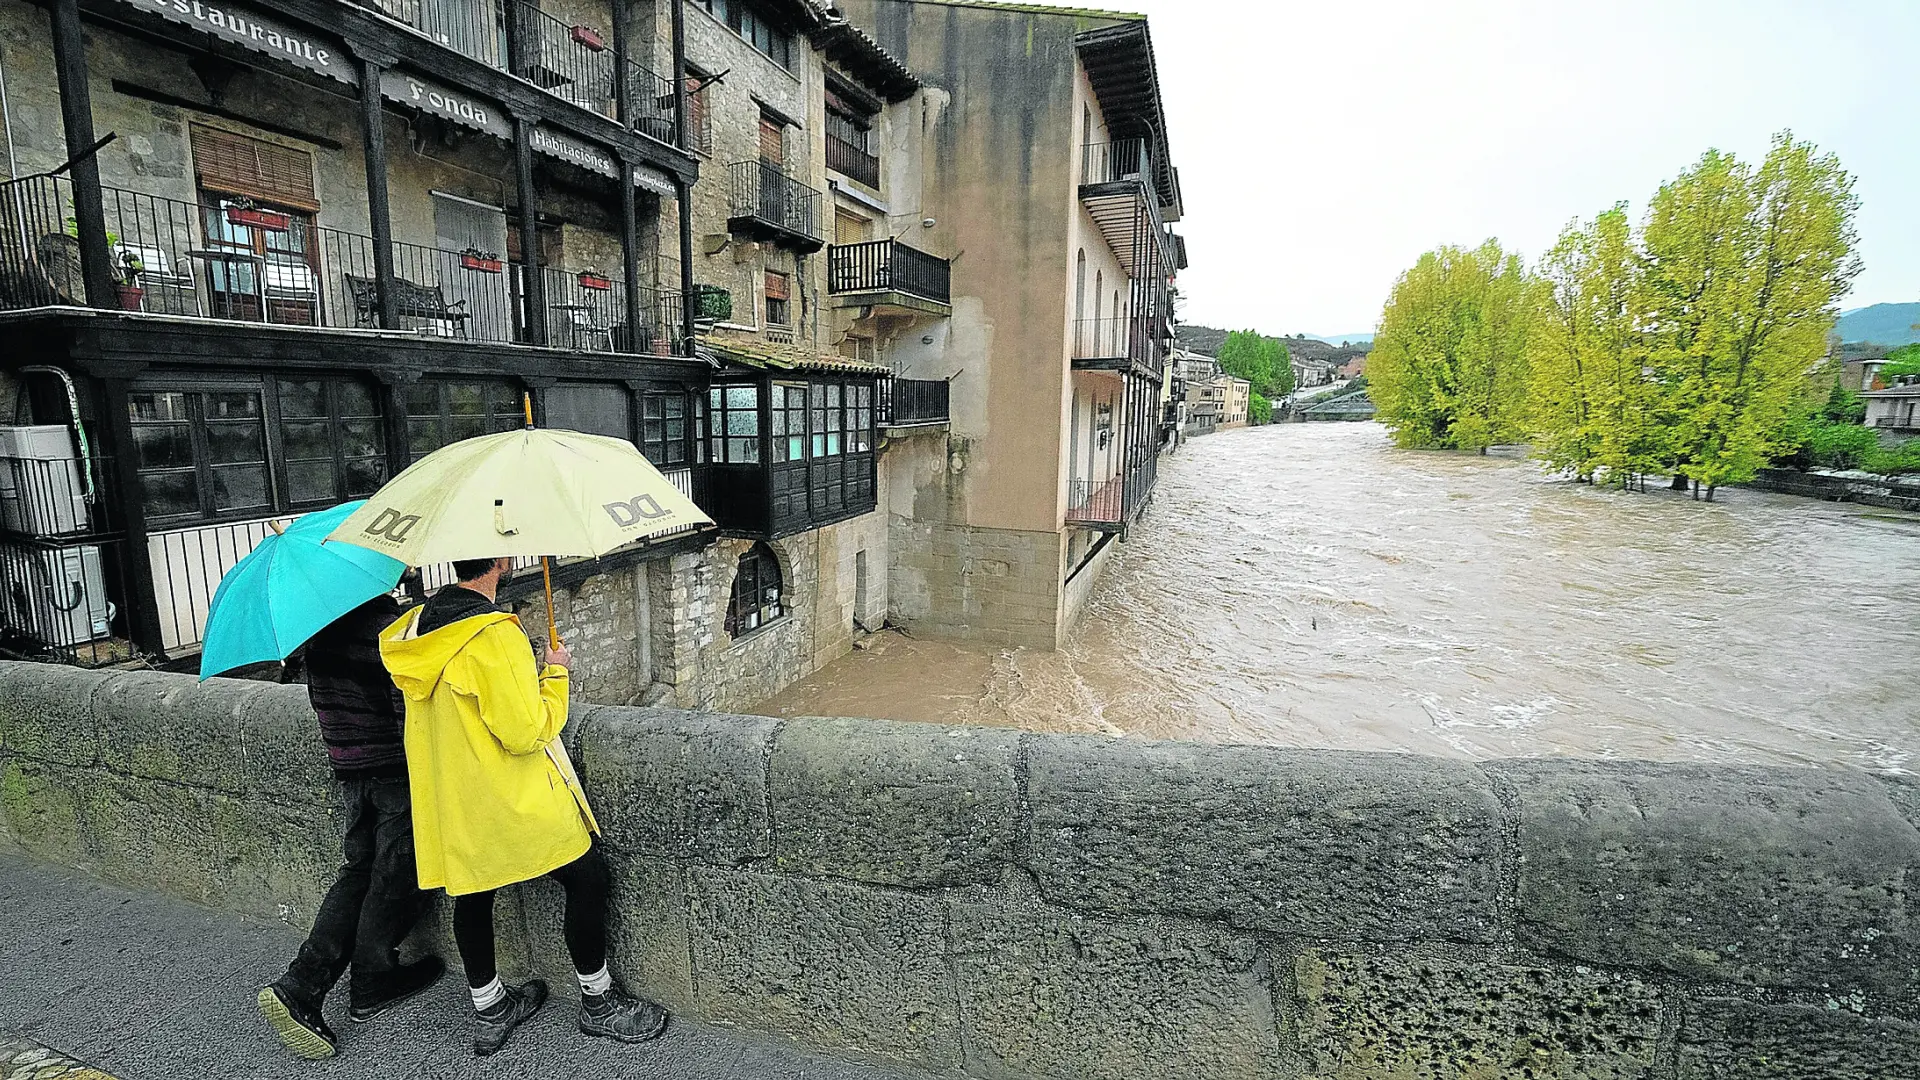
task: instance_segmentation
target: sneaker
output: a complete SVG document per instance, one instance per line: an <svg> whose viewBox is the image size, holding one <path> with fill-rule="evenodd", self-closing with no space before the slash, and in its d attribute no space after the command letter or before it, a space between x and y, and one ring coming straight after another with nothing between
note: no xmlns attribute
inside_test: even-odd
<svg viewBox="0 0 1920 1080"><path fill-rule="evenodd" d="M367 1022L430 988L445 974L445 962L436 957L428 957L366 979L371 988L363 988L361 980L355 979L351 987L349 1016L353 1022Z"/></svg>
<svg viewBox="0 0 1920 1080"><path fill-rule="evenodd" d="M296 995L284 989L276 983L260 990L256 998L259 1011L270 1027L288 1049L301 1058L316 1060L334 1056L338 1039L322 1017L318 1008L308 1005Z"/></svg>
<svg viewBox="0 0 1920 1080"><path fill-rule="evenodd" d="M583 995L579 1012L579 1026L581 1031L591 1036L602 1036L629 1043L644 1042L660 1036L668 1026L669 1014L665 1009L653 1003L632 997L616 986L601 995Z"/></svg>
<svg viewBox="0 0 1920 1080"><path fill-rule="evenodd" d="M538 1012L546 1000L548 991L547 985L542 980L534 979L517 988L508 988L507 997L488 1010L478 1013L473 1047L477 1056L489 1056L504 1046L515 1029Z"/></svg>

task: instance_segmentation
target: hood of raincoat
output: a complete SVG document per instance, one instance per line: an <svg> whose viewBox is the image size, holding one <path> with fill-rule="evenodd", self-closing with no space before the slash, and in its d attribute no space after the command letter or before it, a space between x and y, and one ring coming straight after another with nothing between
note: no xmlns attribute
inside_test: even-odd
<svg viewBox="0 0 1920 1080"><path fill-rule="evenodd" d="M419 702L429 700L445 676L448 666L477 638L489 628L502 622L517 622L516 616L490 608L422 635L416 631L423 609L416 608L406 613L382 634L381 655L394 682L406 698Z"/></svg>

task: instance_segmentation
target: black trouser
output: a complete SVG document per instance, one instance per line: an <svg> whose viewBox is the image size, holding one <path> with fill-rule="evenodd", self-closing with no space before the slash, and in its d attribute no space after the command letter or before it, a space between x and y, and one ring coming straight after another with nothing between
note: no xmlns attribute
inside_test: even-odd
<svg viewBox="0 0 1920 1080"><path fill-rule="evenodd" d="M340 780L339 789L348 826L343 845L345 863L316 912L313 928L281 984L317 1007L351 962L355 996L375 990L378 979L398 965L398 947L424 909L425 896L418 887L409 782L405 776Z"/></svg>
<svg viewBox="0 0 1920 1080"><path fill-rule="evenodd" d="M611 881L609 867L596 844L580 858L545 875L560 883L565 892L564 938L577 972L591 975L605 967L607 952L607 915ZM497 975L493 917L494 891L455 896L453 908L453 934L472 988L486 987Z"/></svg>

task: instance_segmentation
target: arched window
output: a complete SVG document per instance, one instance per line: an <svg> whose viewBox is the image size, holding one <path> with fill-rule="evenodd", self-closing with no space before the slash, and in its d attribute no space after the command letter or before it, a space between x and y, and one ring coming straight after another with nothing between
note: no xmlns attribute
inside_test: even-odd
<svg viewBox="0 0 1920 1080"><path fill-rule="evenodd" d="M1095 279L1095 309L1094 318L1097 323L1102 317L1102 310L1104 287L1103 271L1096 270Z"/></svg>
<svg viewBox="0 0 1920 1080"><path fill-rule="evenodd" d="M784 616L781 576L777 557L765 543L757 543L740 557L725 623L726 633L735 637L751 632Z"/></svg>
<svg viewBox="0 0 1920 1080"><path fill-rule="evenodd" d="M1085 318L1086 278L1087 261L1084 249L1080 249L1077 257L1074 318L1081 321Z"/></svg>

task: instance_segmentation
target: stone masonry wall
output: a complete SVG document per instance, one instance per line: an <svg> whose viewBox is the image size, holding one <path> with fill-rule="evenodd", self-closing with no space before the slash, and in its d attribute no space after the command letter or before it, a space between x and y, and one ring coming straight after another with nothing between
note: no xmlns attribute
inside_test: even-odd
<svg viewBox="0 0 1920 1080"><path fill-rule="evenodd" d="M1066 629L1060 617L1062 534L953 525L895 515L890 527L890 595L894 622L913 632L1008 647L1056 648Z"/></svg>
<svg viewBox="0 0 1920 1080"><path fill-rule="evenodd" d="M625 983L698 1020L760 1029L836 1054L905 1062L951 1077L1066 1080L1649 1078L1653 1080L1896 1080L1920 1075L1920 945L1915 939L1920 783L1850 771L1541 760L1466 763L1397 755L1168 744L848 720L791 721L671 710L578 707L566 733L603 823L616 874L615 968ZM0 844L118 882L304 925L336 864L337 825L312 715L298 686L0 664ZM511 889L501 904L502 969L568 986L556 889L545 883ZM449 951L438 913L419 936Z"/></svg>

